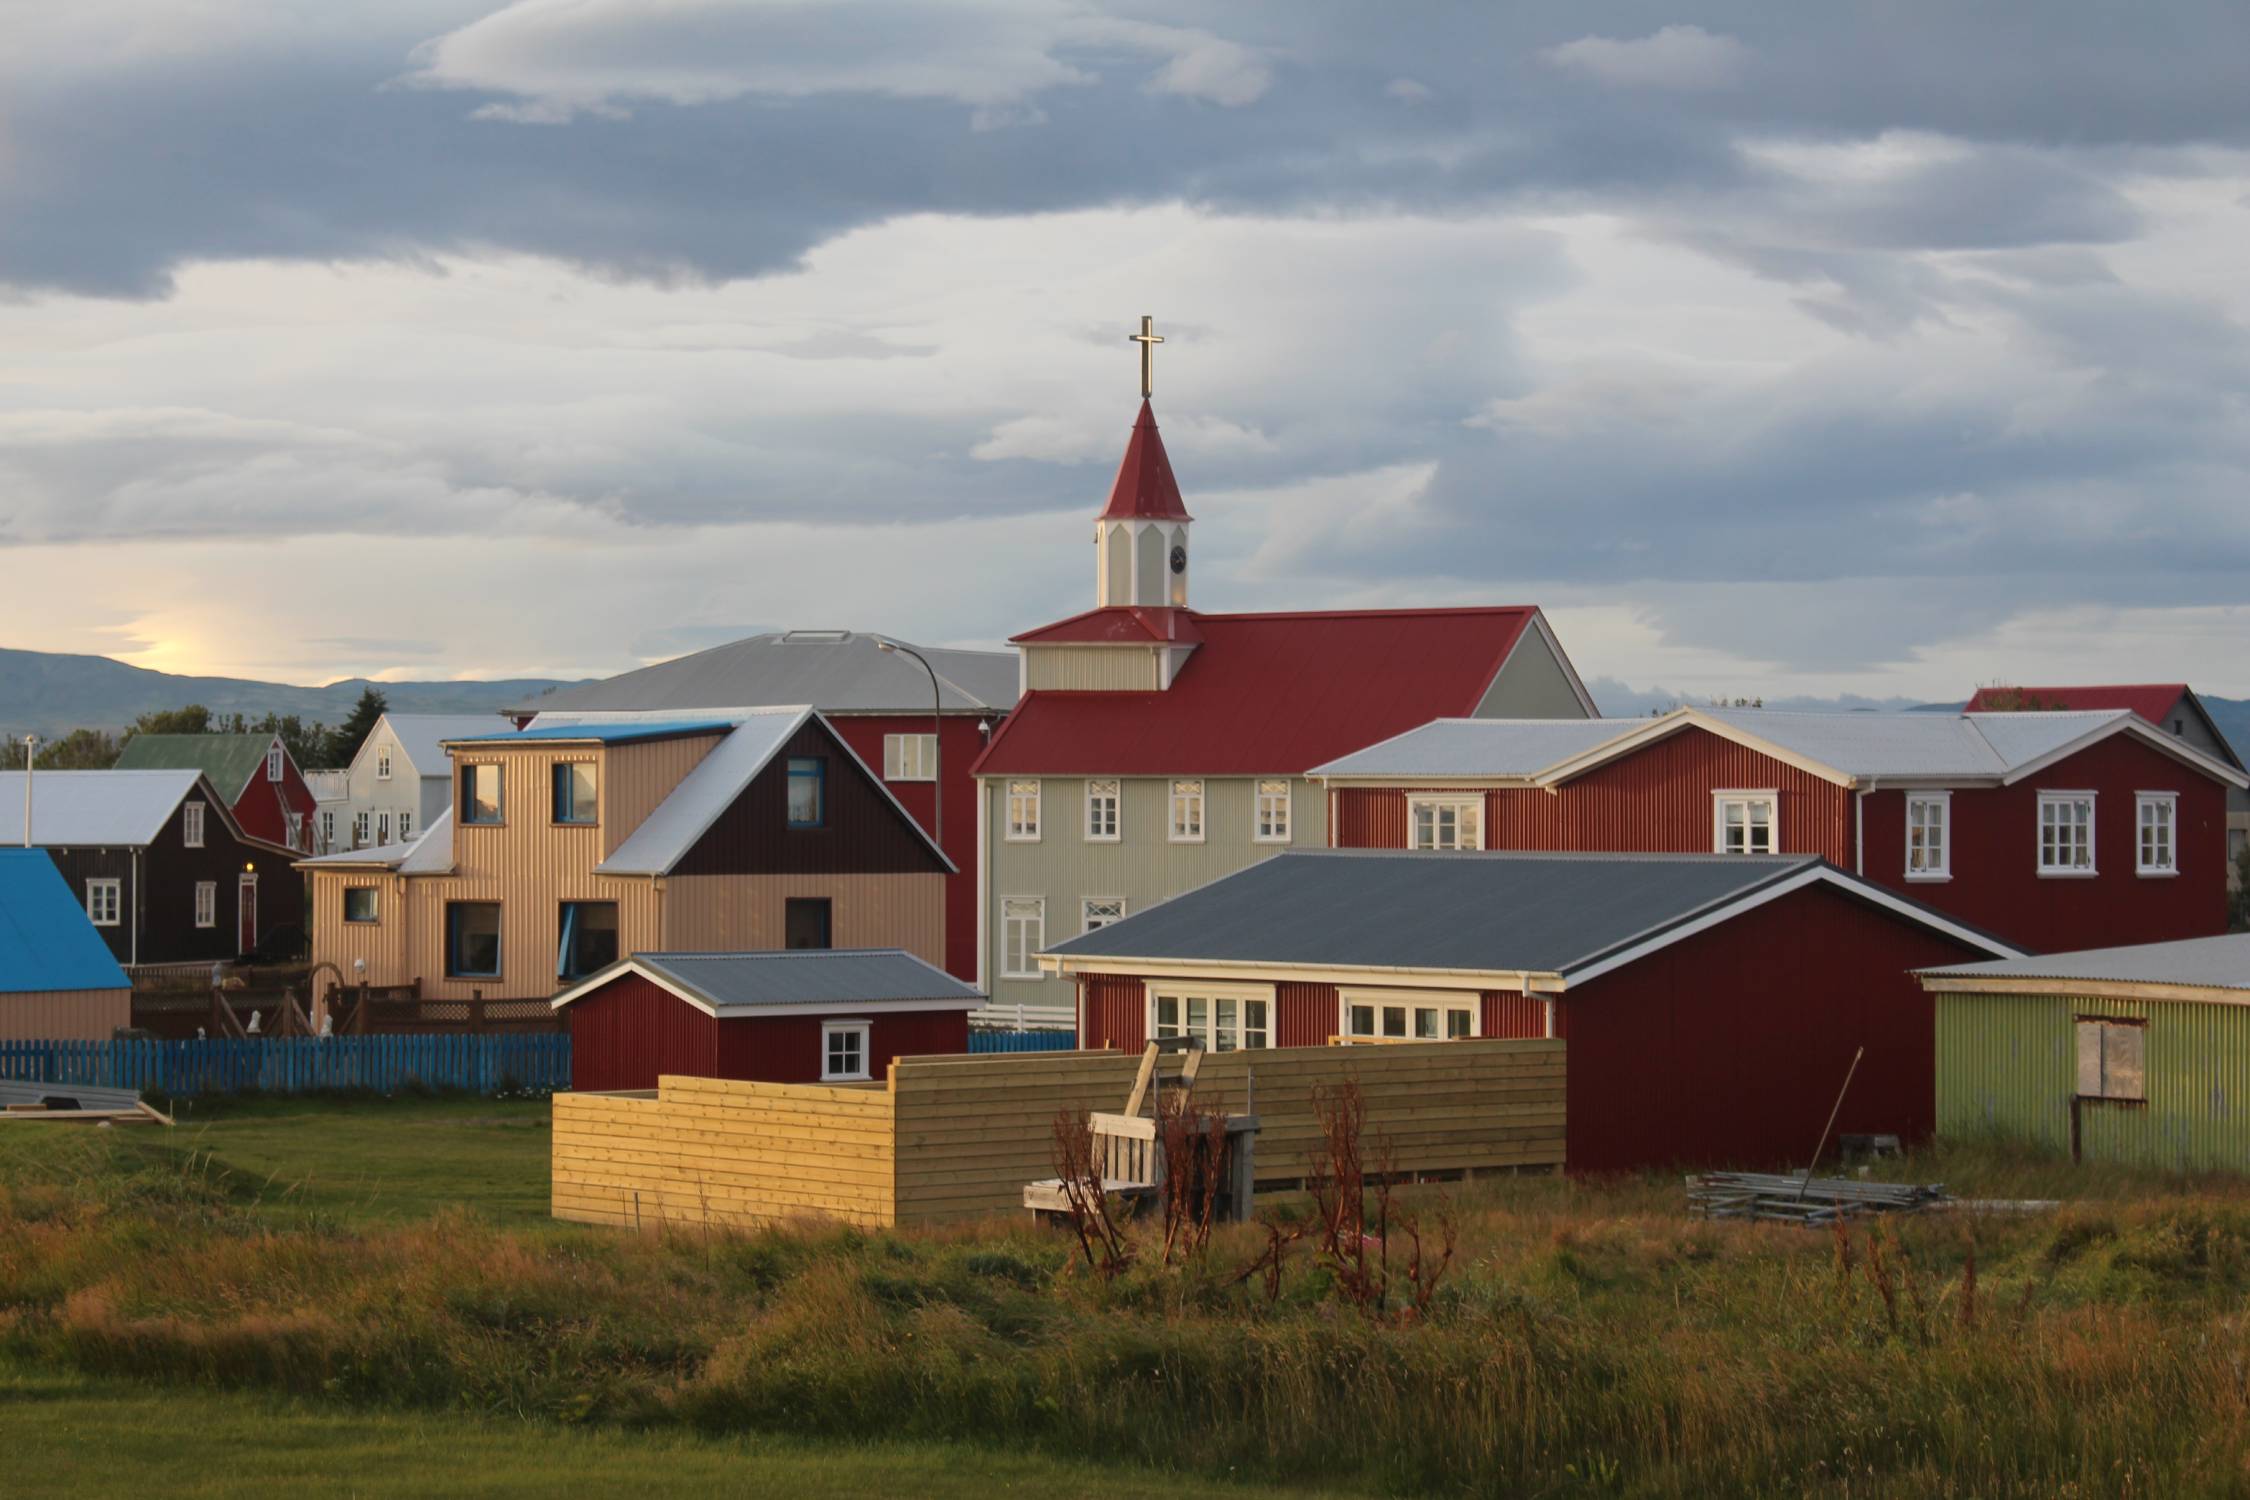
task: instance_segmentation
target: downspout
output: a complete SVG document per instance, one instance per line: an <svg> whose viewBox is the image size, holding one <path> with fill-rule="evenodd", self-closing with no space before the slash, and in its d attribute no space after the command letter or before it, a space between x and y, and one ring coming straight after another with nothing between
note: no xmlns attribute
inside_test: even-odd
<svg viewBox="0 0 2250 1500"><path fill-rule="evenodd" d="M132 964L138 965L138 939L142 923L141 882L141 866L142 850L137 846L132 852L133 890L133 919L130 930L129 950Z"/></svg>
<svg viewBox="0 0 2250 1500"><path fill-rule="evenodd" d="M1853 806L1853 838L1854 874L1864 878L1864 797L1875 785L1875 779L1871 778L1867 784L1855 787Z"/></svg>

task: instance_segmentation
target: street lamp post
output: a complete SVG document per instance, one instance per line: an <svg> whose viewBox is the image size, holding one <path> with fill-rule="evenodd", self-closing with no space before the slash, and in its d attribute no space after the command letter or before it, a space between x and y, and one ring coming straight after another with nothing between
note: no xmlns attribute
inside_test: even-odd
<svg viewBox="0 0 2250 1500"><path fill-rule="evenodd" d="M938 677L933 668L919 652L896 641L882 637L875 637L879 651L909 656L922 665L929 677L933 696L933 747L932 770L933 798L933 839L942 851L942 696Z"/></svg>

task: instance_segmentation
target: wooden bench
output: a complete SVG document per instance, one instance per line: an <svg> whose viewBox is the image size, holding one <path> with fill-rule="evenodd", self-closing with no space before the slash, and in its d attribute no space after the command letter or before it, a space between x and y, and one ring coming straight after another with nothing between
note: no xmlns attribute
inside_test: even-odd
<svg viewBox="0 0 2250 1500"><path fill-rule="evenodd" d="M1167 1089L1183 1103L1190 1097L1204 1051L1193 1038L1165 1038L1148 1044L1123 1112L1090 1112L1087 1117L1105 1198L1119 1200L1127 1218L1163 1192L1167 1167L1158 1125ZM1230 1221L1247 1221L1253 1202L1254 1144L1259 1125L1256 1115L1245 1114L1226 1117L1226 1182L1220 1191L1220 1218ZM1025 1184L1023 1204L1041 1221L1071 1213L1070 1190L1058 1176ZM1173 1051L1184 1054L1179 1073L1168 1078L1161 1073L1158 1059ZM1142 1114L1142 1104L1154 1095L1153 1113Z"/></svg>

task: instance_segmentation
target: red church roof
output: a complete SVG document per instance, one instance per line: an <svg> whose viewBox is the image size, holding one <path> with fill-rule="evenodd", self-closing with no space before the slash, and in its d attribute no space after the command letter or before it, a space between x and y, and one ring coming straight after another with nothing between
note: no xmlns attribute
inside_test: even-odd
<svg viewBox="0 0 2250 1500"><path fill-rule="evenodd" d="M1021 700L972 770L979 775L1036 774L1293 774L1441 717L1471 715L1537 610L1515 607L1208 615L1174 610L1200 631L1203 644L1187 658L1168 691L1125 692L1032 691ZM1019 639L1068 639L1041 631Z"/></svg>
<svg viewBox="0 0 2250 1500"><path fill-rule="evenodd" d="M1193 611L1184 608L1162 607L1116 606L1099 608L1011 638L1013 643L1066 644L1127 644L1141 646L1160 644L1200 644L1203 639Z"/></svg>
<svg viewBox="0 0 2250 1500"><path fill-rule="evenodd" d="M2002 686L1980 688L1967 705L1967 712L1993 712L1995 699L2007 707L2021 707L2035 699L2038 708L2064 710L2126 709L2161 727L2180 700L2189 690L2187 683L2110 685L2064 687Z"/></svg>
<svg viewBox="0 0 2250 1500"><path fill-rule="evenodd" d="M1150 403L1144 398L1106 507L1098 519L1190 520L1155 421Z"/></svg>

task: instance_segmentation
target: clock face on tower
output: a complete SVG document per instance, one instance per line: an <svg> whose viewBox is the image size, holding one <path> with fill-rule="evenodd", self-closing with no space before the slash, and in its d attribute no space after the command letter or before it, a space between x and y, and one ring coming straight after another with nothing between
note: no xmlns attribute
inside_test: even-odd
<svg viewBox="0 0 2250 1500"><path fill-rule="evenodd" d="M1169 557L1170 569L1175 574L1184 573L1187 562L1187 554L1184 545L1174 545L1170 551Z"/></svg>

